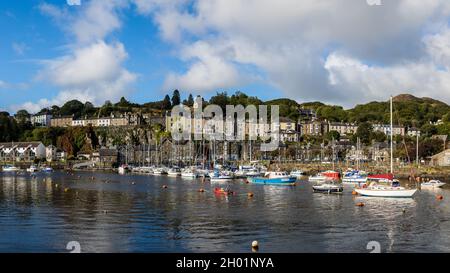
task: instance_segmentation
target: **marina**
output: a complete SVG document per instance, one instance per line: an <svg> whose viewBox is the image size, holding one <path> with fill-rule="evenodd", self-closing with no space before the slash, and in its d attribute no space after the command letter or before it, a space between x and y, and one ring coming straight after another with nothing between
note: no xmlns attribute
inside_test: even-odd
<svg viewBox="0 0 450 273"><path fill-rule="evenodd" d="M417 191L413 198L373 198L353 195L351 190L346 189L340 194L315 194L312 188L315 183L308 182L306 177L297 180L294 186L278 186L247 183L242 179L234 179L220 187L201 178L170 177L166 175L101 173L85 171L71 173L57 171L50 173L22 174L0 173L0 252L66 252L65 245L71 241L79 241L84 252L249 252L249 241L258 240L261 245L260 252L366 252L367 242L373 240L380 242L383 252L441 252L450 251L450 191L447 187ZM402 186L415 187L407 181L402 181Z"/></svg>

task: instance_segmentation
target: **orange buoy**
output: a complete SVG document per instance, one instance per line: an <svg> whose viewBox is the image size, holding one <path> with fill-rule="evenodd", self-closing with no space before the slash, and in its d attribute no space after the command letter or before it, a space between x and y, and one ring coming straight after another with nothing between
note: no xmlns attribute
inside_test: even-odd
<svg viewBox="0 0 450 273"><path fill-rule="evenodd" d="M254 194L251 192L250 192L246 195L250 198L254 197Z"/></svg>
<svg viewBox="0 0 450 273"><path fill-rule="evenodd" d="M438 200L443 200L443 196L441 195L437 195L436 198Z"/></svg>
<svg viewBox="0 0 450 273"><path fill-rule="evenodd" d="M69 188L65 188L64 191L64 192L68 192L69 190Z"/></svg>
<svg viewBox="0 0 450 273"><path fill-rule="evenodd" d="M198 192L203 193L206 191L202 188L198 190Z"/></svg>
<svg viewBox="0 0 450 273"><path fill-rule="evenodd" d="M357 192L353 190L352 193L352 195L358 195L358 193Z"/></svg>
<svg viewBox="0 0 450 273"><path fill-rule="evenodd" d="M162 187L163 189L167 189L169 187L167 185L163 185Z"/></svg>
<svg viewBox="0 0 450 273"><path fill-rule="evenodd" d="M365 206L365 204L361 202L360 202L356 204L356 206L361 207Z"/></svg>

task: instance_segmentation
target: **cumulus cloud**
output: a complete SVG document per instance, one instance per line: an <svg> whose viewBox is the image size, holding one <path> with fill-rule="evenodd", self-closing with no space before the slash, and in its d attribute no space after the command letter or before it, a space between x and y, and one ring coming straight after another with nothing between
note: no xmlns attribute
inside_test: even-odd
<svg viewBox="0 0 450 273"><path fill-rule="evenodd" d="M432 95L450 102L447 82L448 74L446 69L442 70L448 62L448 31L442 31L442 25L446 26L450 11L450 2L443 0L412 0L384 1L382 6L369 6L366 1L352 0L327 1L323 0L280 0L275 4L269 0L214 0L176 1L170 5L153 0L142 0L141 6L146 8L160 28L162 37L180 48L179 56L188 66L185 72L170 73L165 81L182 89L209 90L239 86L245 76L238 68L243 65L253 67L260 77L252 77L274 86L286 95L299 101L316 100L349 105L374 99L384 99L392 93L409 92L418 95ZM172 20L166 23L166 18L181 18L185 21L196 23L179 25ZM206 45L201 52L195 50L199 44ZM186 58L186 52L196 51L190 58ZM240 77L226 77L237 72Z"/></svg>
<svg viewBox="0 0 450 273"><path fill-rule="evenodd" d="M106 42L107 36L122 26L119 13L121 9L129 5L128 0L113 0L109 1L97 0L85 1L77 10L72 11L64 7L60 8L45 2L38 7L42 12L55 20L62 29L73 37L74 41L67 46L68 52L62 56L41 62L43 67L37 76L37 80L48 82L60 89L59 93L54 98L44 98L34 102L27 102L22 105L14 106L15 109L24 108L33 112L52 105L60 105L69 100L77 99L83 102L89 101L99 105L106 100L116 100L132 90L132 86L137 78L136 74L126 69L124 63L129 56L123 44L119 42Z"/></svg>
<svg viewBox="0 0 450 273"><path fill-rule="evenodd" d="M222 56L234 53L226 48L213 47L209 44L205 42L199 42L191 46L185 48L181 54L181 59L188 61L190 60L194 62L185 73L181 75L174 73L170 74L166 79L164 85L165 89L173 89L181 86L184 89L200 92L215 90L222 88L233 87L237 84L246 82L250 78L246 78L241 75L239 69L227 59Z"/></svg>

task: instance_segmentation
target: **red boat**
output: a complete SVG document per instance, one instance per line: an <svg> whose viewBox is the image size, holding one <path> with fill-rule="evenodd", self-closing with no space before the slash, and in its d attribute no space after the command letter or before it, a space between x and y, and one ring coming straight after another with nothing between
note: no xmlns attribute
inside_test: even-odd
<svg viewBox="0 0 450 273"><path fill-rule="evenodd" d="M234 193L234 192L230 190L226 190L222 188L215 188L214 193L217 194L229 195L233 195Z"/></svg>
<svg viewBox="0 0 450 273"><path fill-rule="evenodd" d="M335 171L327 171L320 173L327 178L333 180L339 180L340 178L340 173Z"/></svg>

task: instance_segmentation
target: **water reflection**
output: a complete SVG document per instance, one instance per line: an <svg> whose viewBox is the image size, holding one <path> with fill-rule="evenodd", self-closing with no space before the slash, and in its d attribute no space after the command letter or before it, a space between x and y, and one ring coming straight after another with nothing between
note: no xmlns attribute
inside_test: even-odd
<svg viewBox="0 0 450 273"><path fill-rule="evenodd" d="M257 240L261 243L261 252L366 252L367 242L374 240L380 242L383 252L450 251L450 207L448 189L420 190L414 199L401 199L354 197L348 189L341 195L313 194L310 183L302 181L295 187L266 186L247 184L242 181L231 182L231 189L237 193L229 196L213 194L216 186L196 180L184 180L180 178L129 175L123 176L106 173L77 173L73 175L58 172L51 175L38 175L34 177L27 175L0 175L0 251L49 252L64 252L68 241L79 241L84 252L95 252L250 252L250 242ZM440 201L435 198L438 193L445 198ZM356 207L358 202L363 202L365 207ZM249 192L253 193L253 197L247 197Z"/></svg>

